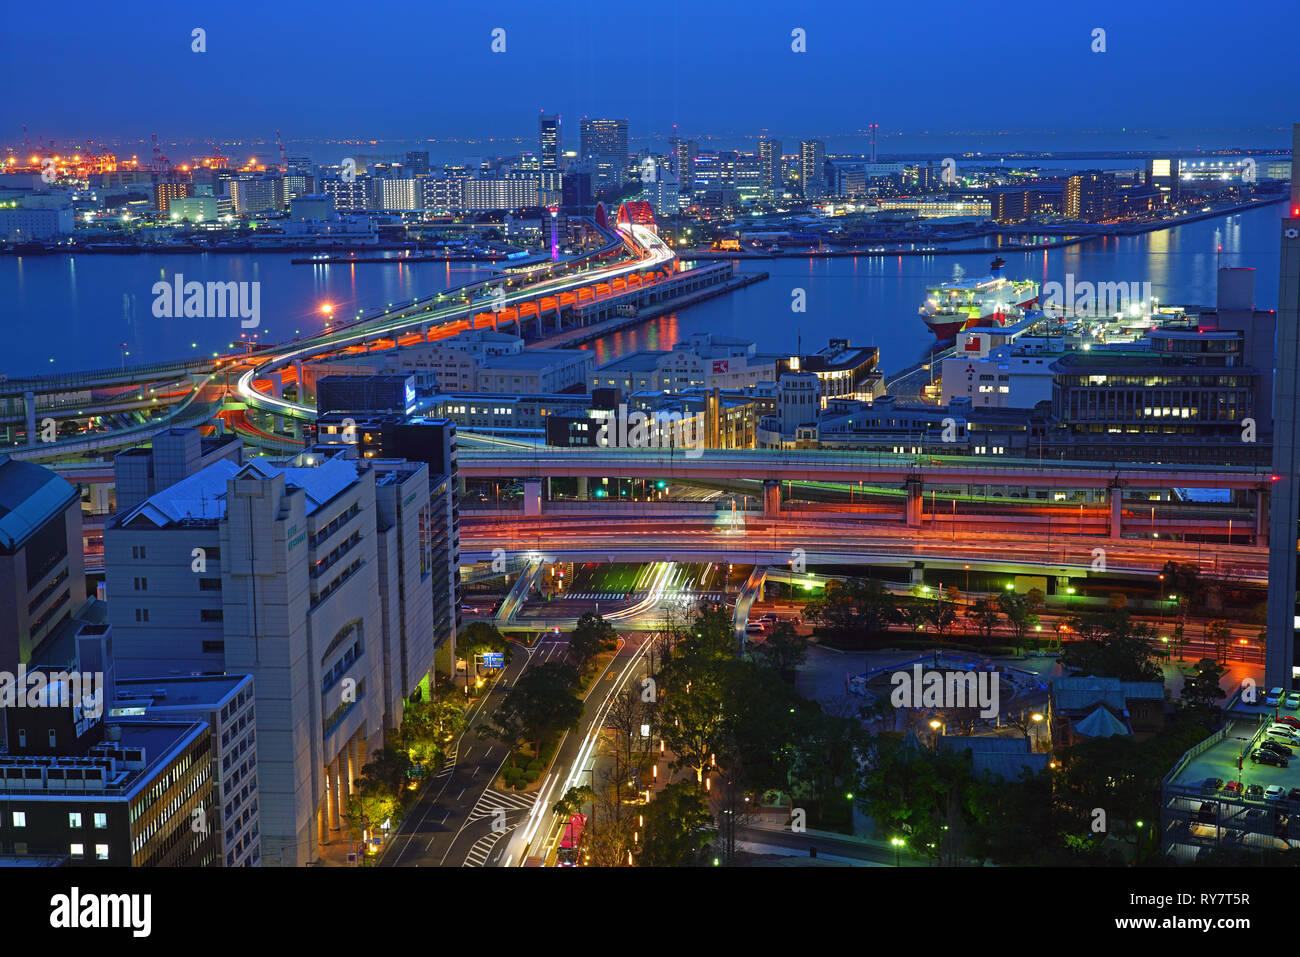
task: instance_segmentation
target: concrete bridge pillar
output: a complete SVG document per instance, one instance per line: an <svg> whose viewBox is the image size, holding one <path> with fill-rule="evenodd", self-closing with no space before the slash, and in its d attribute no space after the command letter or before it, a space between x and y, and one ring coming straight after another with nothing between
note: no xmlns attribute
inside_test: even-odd
<svg viewBox="0 0 1300 957"><path fill-rule="evenodd" d="M1268 488L1261 488L1256 491L1255 544L1259 546L1267 546L1269 542L1270 514L1270 492Z"/></svg>
<svg viewBox="0 0 1300 957"><path fill-rule="evenodd" d="M765 479L763 485L763 513L765 518L776 518L780 517L781 502L779 481L771 479Z"/></svg>
<svg viewBox="0 0 1300 957"><path fill-rule="evenodd" d="M110 485L107 483L97 483L89 486L91 507L93 512L103 514L109 512L109 491Z"/></svg>
<svg viewBox="0 0 1300 957"><path fill-rule="evenodd" d="M912 586L919 586L924 584L924 563L920 562L914 562L910 572L910 578Z"/></svg>
<svg viewBox="0 0 1300 957"><path fill-rule="evenodd" d="M542 515L542 490L540 478L531 478L524 481L524 516L529 517L536 517Z"/></svg>
<svg viewBox="0 0 1300 957"><path fill-rule="evenodd" d="M1110 488L1110 496L1111 514L1109 526L1109 532L1111 540L1120 540L1122 535L1123 486L1113 485Z"/></svg>
<svg viewBox="0 0 1300 957"><path fill-rule="evenodd" d="M420 329L421 337L422 341L428 341L428 326L427 322L425 323L421 323Z"/></svg>
<svg viewBox="0 0 1300 957"><path fill-rule="evenodd" d="M36 423L36 409L35 394L29 390L24 392L23 397L25 409L27 441L29 445L37 445L38 437Z"/></svg>
<svg viewBox="0 0 1300 957"><path fill-rule="evenodd" d="M586 476L577 478L577 496L579 500L585 501L589 499L588 480Z"/></svg>
<svg viewBox="0 0 1300 957"><path fill-rule="evenodd" d="M920 479L908 479L906 485L907 496L906 501L906 523L908 527L915 528L922 527L923 485Z"/></svg>

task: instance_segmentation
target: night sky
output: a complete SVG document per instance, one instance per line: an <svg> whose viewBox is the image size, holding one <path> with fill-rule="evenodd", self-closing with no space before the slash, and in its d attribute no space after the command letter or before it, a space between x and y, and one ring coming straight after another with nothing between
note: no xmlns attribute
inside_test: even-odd
<svg viewBox="0 0 1300 957"><path fill-rule="evenodd" d="M20 145L25 122L32 137L68 141L163 138L273 139L277 126L288 140L354 137L407 140L435 137L534 137L538 109L565 114L567 147L576 145L578 117L585 113L630 118L633 150L665 136L675 122L688 137L714 134L742 149L763 129L791 140L820 135L834 146L875 120L886 133L880 149L920 147L936 134L967 133L980 148L1046 145L1061 148L1223 145L1286 146L1290 122L1300 119L1300 6L1288 3L1240 6L1218 0L1160 3L1104 2L872 3L691 0L449 3L434 0L196 5L133 0L120 4L65 0L57 4L11 3L0 25L0 144ZM192 28L206 28L207 53L191 53ZM791 52L791 30L805 29L807 53ZM491 52L491 30L506 30L506 53ZM1095 27L1106 29L1106 53L1090 51ZM1143 140L1115 142L1121 129Z"/></svg>

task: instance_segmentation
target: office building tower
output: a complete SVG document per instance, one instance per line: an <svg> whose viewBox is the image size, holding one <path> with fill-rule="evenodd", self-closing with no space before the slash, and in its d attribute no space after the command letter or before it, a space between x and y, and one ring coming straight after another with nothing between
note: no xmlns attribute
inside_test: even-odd
<svg viewBox="0 0 1300 957"><path fill-rule="evenodd" d="M624 119L607 119L583 118L580 122L580 155L584 163L590 164L596 175L596 187L598 191L619 189L624 184L629 160L628 137L628 121Z"/></svg>
<svg viewBox="0 0 1300 957"><path fill-rule="evenodd" d="M562 170L561 161L563 147L561 121L561 116L557 114L553 115L542 114L539 118L539 129L538 133L540 168L545 171Z"/></svg>
<svg viewBox="0 0 1300 957"><path fill-rule="evenodd" d="M206 826L208 809L214 808L213 731L204 721L125 718L88 720L79 707L47 701L43 707L3 708L0 714L7 722L9 749L0 755L0 855L33 864L111 867L175 867L220 866L219 840L214 827Z"/></svg>
<svg viewBox="0 0 1300 957"><path fill-rule="evenodd" d="M1265 686L1300 690L1300 661L1297 657L1297 626L1300 622L1300 564L1296 561L1300 545L1300 178L1292 178L1288 214L1282 221L1277 330L1275 356L1273 475L1277 480L1271 483L1268 606L1265 665ZM1300 123L1293 125L1293 156L1300 156Z"/></svg>
<svg viewBox="0 0 1300 957"><path fill-rule="evenodd" d="M1180 160L1176 158L1147 159L1143 184L1160 192L1162 205L1167 206L1177 205L1181 198L1180 181Z"/></svg>
<svg viewBox="0 0 1300 957"><path fill-rule="evenodd" d="M432 588L408 587L403 556L430 520L425 509L384 513L377 487L383 476L366 462L306 452L281 464L259 459L242 467L223 459L114 518L104 533L110 619L116 639L117 670L124 677L148 677L157 673L232 672L254 677L263 859L266 864L302 865L317 856L316 847L339 833L344 805L372 750L381 744L391 681L431 669L434 662L414 660L398 671L391 662L411 640L390 630L429 619ZM413 501L428 500L427 468L391 480Z"/></svg>
<svg viewBox="0 0 1300 957"><path fill-rule="evenodd" d="M430 172L430 156L428 151L407 151L405 155L405 165L409 173L414 176L427 176Z"/></svg>
<svg viewBox="0 0 1300 957"><path fill-rule="evenodd" d="M820 199L825 193L824 179L825 151L824 142L817 140L800 142L800 181L804 198L810 200Z"/></svg>
<svg viewBox="0 0 1300 957"><path fill-rule="evenodd" d="M83 605L86 599L80 491L49 469L0 454L0 670L14 674L19 663L27 663L34 648Z"/></svg>
<svg viewBox="0 0 1300 957"><path fill-rule="evenodd" d="M225 867L248 867L261 865L261 836L253 679L247 674L165 676L119 680L114 693L105 703L107 720L133 720L139 722L198 722L208 725L212 740L212 798L198 822L215 834L217 860Z"/></svg>
<svg viewBox="0 0 1300 957"><path fill-rule="evenodd" d="M780 140L765 137L760 140L758 153L759 165L759 184L760 194L766 198L774 198L781 194L783 185L782 178L782 145Z"/></svg>
<svg viewBox="0 0 1300 957"><path fill-rule="evenodd" d="M698 142L693 140L677 140L671 144L673 148L672 152L676 160L675 172L678 176L681 192L689 195L693 192L695 187L694 178L696 159L699 153Z"/></svg>

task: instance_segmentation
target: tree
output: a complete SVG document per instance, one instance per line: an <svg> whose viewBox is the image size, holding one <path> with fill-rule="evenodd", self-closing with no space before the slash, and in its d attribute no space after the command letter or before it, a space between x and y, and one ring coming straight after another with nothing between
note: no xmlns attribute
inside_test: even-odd
<svg viewBox="0 0 1300 957"><path fill-rule="evenodd" d="M1070 643L1063 653L1062 666L1079 670L1082 674L1117 678L1124 681L1162 681L1162 672L1154 660L1153 643L1156 638L1154 629L1144 623L1134 623L1126 610L1086 613L1072 618L1069 625L1080 635L1080 640Z"/></svg>
<svg viewBox="0 0 1300 957"><path fill-rule="evenodd" d="M504 660L508 662L513 654L513 646L492 623L485 621L473 621L458 633L456 641L457 652L466 661L466 689L468 690L472 675L477 678L477 667L474 661L476 655L489 651L504 653Z"/></svg>
<svg viewBox="0 0 1300 957"><path fill-rule="evenodd" d="M583 712L583 703L572 693L577 681L577 673L571 664L549 661L528 669L517 681L488 722L480 728L480 735L496 737L513 748L524 742L530 742L535 754L540 754L542 743L553 739L565 731L578 729Z"/></svg>
<svg viewBox="0 0 1300 957"><path fill-rule="evenodd" d="M817 821L822 821L826 802L843 794L845 789L854 790L869 739L860 721L855 718L830 714L817 710L805 716L796 745L792 778L804 785L817 804Z"/></svg>
<svg viewBox="0 0 1300 957"><path fill-rule="evenodd" d="M710 839L709 829L714 822L702 794L688 782L676 782L663 787L651 802L643 807L644 825L643 841L636 857L637 866L680 867L698 863L700 852Z"/></svg>
<svg viewBox="0 0 1300 957"><path fill-rule="evenodd" d="M363 766L360 777L356 783L363 793L386 796L396 798L401 795L408 777L407 773L411 767L411 761L404 752L387 742L382 749L373 752L371 761Z"/></svg>
<svg viewBox="0 0 1300 957"><path fill-rule="evenodd" d="M1219 662L1211 658L1203 658L1198 662L1196 673L1185 678L1181 694L1182 702L1189 707L1204 709L1208 711L1214 710L1216 702L1227 696L1219 683L1227 671Z"/></svg>
<svg viewBox="0 0 1300 957"><path fill-rule="evenodd" d="M1039 619L1035 611L1046 597L1039 588L1031 588L1022 595L1008 589L997 596L998 606L1006 617L1014 638L1015 644L1018 648L1024 645L1027 632L1039 624Z"/></svg>
<svg viewBox="0 0 1300 957"><path fill-rule="evenodd" d="M852 637L871 638L888 629L888 625L902 621L897 601L881 581L873 579L850 578L843 581L833 580L828 583L822 596L808 603L805 610L805 617L825 629L833 637L844 639Z"/></svg>
<svg viewBox="0 0 1300 957"><path fill-rule="evenodd" d="M974 623L978 631L986 642L991 640L993 631L1001 620L1001 612L997 603L989 598L981 598L974 601L968 608L965 614L966 618Z"/></svg>
<svg viewBox="0 0 1300 957"><path fill-rule="evenodd" d="M1227 651L1232 639L1231 629L1223 619L1214 619L1207 623L1205 630L1206 640L1213 644L1216 660L1220 662L1227 662Z"/></svg>
<svg viewBox="0 0 1300 957"><path fill-rule="evenodd" d="M586 612L578 621L569 637L567 655L580 674L586 674L591 664L599 653L617 640L614 628L601 616Z"/></svg>
<svg viewBox="0 0 1300 957"><path fill-rule="evenodd" d="M779 621L762 643L757 645L756 650L761 660L787 680L793 680L794 673L806 658L808 647L808 638L799 634L789 621Z"/></svg>
<svg viewBox="0 0 1300 957"><path fill-rule="evenodd" d="M933 629L937 637L942 639L956 619L956 607L954 603L944 600L942 596L932 601L926 602L921 606L924 621Z"/></svg>
<svg viewBox="0 0 1300 957"><path fill-rule="evenodd" d="M465 724L463 696L458 693L448 693L435 691L429 700L407 701L403 713L399 736L400 746L413 763L427 769L439 770L445 759L447 747L463 729Z"/></svg>
<svg viewBox="0 0 1300 957"><path fill-rule="evenodd" d="M690 768L695 773L696 783L702 785L705 773L725 741L726 672L733 659L716 656L707 649L699 647L674 654L659 675L657 727L667 747L675 756L673 768Z"/></svg>

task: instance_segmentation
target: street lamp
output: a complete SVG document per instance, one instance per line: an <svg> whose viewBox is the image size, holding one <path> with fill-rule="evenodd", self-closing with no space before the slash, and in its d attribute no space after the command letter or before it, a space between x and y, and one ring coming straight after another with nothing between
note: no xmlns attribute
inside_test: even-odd
<svg viewBox="0 0 1300 957"><path fill-rule="evenodd" d="M897 837L892 837L890 840L891 845L894 846L896 854L896 867L901 866L901 860L900 858L901 848L905 843L904 839Z"/></svg>

